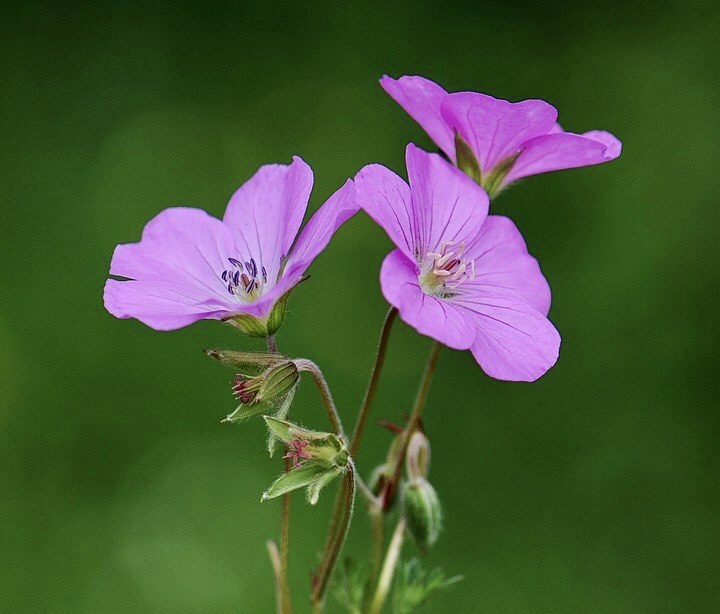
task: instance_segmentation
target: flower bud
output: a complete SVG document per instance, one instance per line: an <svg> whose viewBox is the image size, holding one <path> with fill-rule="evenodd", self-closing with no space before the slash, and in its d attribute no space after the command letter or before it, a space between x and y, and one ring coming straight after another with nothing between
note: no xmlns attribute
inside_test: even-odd
<svg viewBox="0 0 720 614"><path fill-rule="evenodd" d="M425 550L436 542L442 529L442 509L439 499L435 490L425 477L421 477L410 481L406 486L403 497L403 513L407 523L408 529L420 548Z"/></svg>

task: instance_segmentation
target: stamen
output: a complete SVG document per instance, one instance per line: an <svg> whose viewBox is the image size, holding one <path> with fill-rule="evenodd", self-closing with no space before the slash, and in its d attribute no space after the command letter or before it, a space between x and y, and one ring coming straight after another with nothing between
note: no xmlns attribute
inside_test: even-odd
<svg viewBox="0 0 720 614"><path fill-rule="evenodd" d="M268 279L267 272L264 266L258 267L258 263L251 257L246 262L235 258L229 257L227 259L233 268L224 270L220 275L221 279L225 284L229 293L243 299L243 303L246 300L241 293L238 293L238 288L242 289L246 295L250 295L248 298L252 300L256 298L264 285L267 284ZM262 276L259 275L260 271Z"/></svg>
<svg viewBox="0 0 720 614"><path fill-rule="evenodd" d="M450 252L440 258L436 260L435 266L439 268L443 267L454 255L454 252Z"/></svg>
<svg viewBox="0 0 720 614"><path fill-rule="evenodd" d="M445 292L454 290L469 279L474 281L475 275L475 262L462 259L466 247L463 241L459 243L454 251L447 251L455 242L447 241L440 244L438 251L427 252L424 259L421 263L422 272L419 280L424 291L428 293L442 297L450 296Z"/></svg>

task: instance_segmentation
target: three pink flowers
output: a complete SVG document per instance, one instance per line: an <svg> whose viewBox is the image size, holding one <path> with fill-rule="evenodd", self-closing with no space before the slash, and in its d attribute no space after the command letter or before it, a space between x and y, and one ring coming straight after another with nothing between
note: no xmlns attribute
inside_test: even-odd
<svg viewBox="0 0 720 614"><path fill-rule="evenodd" d="M448 94L440 86L422 77L382 78L382 87L419 123L447 157L426 153L412 144L407 146L406 161L409 184L387 168L374 164L365 167L327 200L300 231L313 183L312 170L297 156L290 165L265 165L233 194L222 221L199 209L179 207L164 210L146 225L139 243L116 246L109 273L126 280L108 279L103 296L107 310L118 318L135 318L157 330L173 330L206 318L226 321L255 336L273 335L283 321L286 300L339 227L361 208L386 231L396 248L383 261L380 278L383 294L407 324L453 349L470 350L483 370L496 379L533 382L556 363L561 338L547 317L551 300L549 287L536 260L529 255L520 232L508 218L488 214L490 200L511 182L534 174L604 162L620 155L621 143L607 132L567 133L559 127L554 107L538 99L514 103L471 92Z"/></svg>

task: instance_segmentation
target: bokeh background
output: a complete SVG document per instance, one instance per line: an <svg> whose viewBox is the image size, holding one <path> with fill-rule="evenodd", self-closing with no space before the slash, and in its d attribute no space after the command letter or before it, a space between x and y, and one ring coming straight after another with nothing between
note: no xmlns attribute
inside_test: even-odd
<svg viewBox="0 0 720 614"><path fill-rule="evenodd" d="M452 90L472 89L511 99L540 97L555 103L568 130L610 129L624 141L623 157L611 164L532 178L503 194L493 207L515 219L554 288L552 318L564 336L560 362L536 385L499 383L485 378L468 353L444 353L426 415L434 453L432 477L445 504L447 531L423 562L467 577L425 611L518 614L718 613L718 272L720 19L716 1L514 3L497 2L334 3L32 2L5 7L0 22L1 181L0 394L0 612L87 614L273 612L272 582L263 542L278 533L278 502L259 503L259 495L280 469L263 455L263 431L257 422L238 427L218 423L234 407L227 385L232 374L201 355L203 347L260 348L260 344L210 321L173 333L157 333L134 321L115 320L103 309L102 290L114 245L138 240L145 221L170 204L198 205L220 217L229 196L260 164L302 155L316 171L311 210L365 163L379 161L402 173L405 142L431 147L426 136L376 84L381 75L423 74ZM360 215L342 230L294 297L278 342L285 352L312 357L325 369L346 422L353 423L386 307L377 284L378 267L391 244L367 219ZM401 324L396 329L373 418L399 419L410 403L430 343ZM306 611L308 575L323 538L332 495L311 509L296 497L291 571L298 612ZM381 459L390 434L372 425L358 463L366 475ZM307 425L325 425L314 389L305 384L294 411ZM367 523L360 512L346 552L365 556Z"/></svg>

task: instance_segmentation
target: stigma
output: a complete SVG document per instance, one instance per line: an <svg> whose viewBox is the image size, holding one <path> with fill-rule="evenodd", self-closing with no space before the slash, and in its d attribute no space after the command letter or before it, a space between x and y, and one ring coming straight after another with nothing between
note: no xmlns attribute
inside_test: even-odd
<svg viewBox="0 0 720 614"><path fill-rule="evenodd" d="M421 264L421 272L419 278L420 284L424 292L435 296L446 297L454 295L457 288L468 280L475 281L475 261L462 259L466 245L462 242L455 247L455 242L447 241L441 244L439 251L426 253Z"/></svg>
<svg viewBox="0 0 720 614"><path fill-rule="evenodd" d="M242 300L253 300L259 297L262 289L267 283L267 273L265 267L261 265L259 269L254 258L244 262L234 258L227 258L232 267L224 270L220 276L230 294Z"/></svg>

